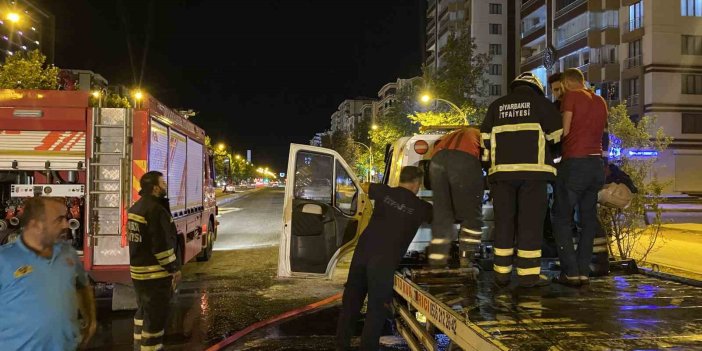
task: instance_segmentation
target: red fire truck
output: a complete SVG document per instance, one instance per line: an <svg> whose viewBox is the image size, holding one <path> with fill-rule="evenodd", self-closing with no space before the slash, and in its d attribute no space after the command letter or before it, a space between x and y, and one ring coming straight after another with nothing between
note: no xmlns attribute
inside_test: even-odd
<svg viewBox="0 0 702 351"><path fill-rule="evenodd" d="M129 283L129 253L125 235L126 211L139 197L139 179L145 172L153 170L162 172L166 178L171 209L178 232L179 258L186 263L196 256L198 260L208 260L211 256L213 243L216 238L216 204L214 192L214 173L212 156L205 146L205 134L203 130L150 96L145 95L137 109L113 108L94 108L89 106L89 93L76 91L0 90L0 211L0 243L15 240L19 234L23 199L34 196L58 196L66 198L71 233L67 235L81 255L85 266L94 281L124 286Z"/></svg>

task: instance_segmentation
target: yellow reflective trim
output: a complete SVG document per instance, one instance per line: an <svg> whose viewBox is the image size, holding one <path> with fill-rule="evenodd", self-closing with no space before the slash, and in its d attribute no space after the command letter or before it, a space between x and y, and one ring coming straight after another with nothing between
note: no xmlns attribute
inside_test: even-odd
<svg viewBox="0 0 702 351"><path fill-rule="evenodd" d="M538 154L537 162L540 166L545 164L545 150L546 142L543 131L539 128L538 147Z"/></svg>
<svg viewBox="0 0 702 351"><path fill-rule="evenodd" d="M142 339L141 334L134 334L133 337L134 340L140 340Z"/></svg>
<svg viewBox="0 0 702 351"><path fill-rule="evenodd" d="M135 317L134 321L134 325L137 326L143 326L143 320L139 319L136 319Z"/></svg>
<svg viewBox="0 0 702 351"><path fill-rule="evenodd" d="M546 135L546 139L555 143L559 143L561 140L563 133L563 129L560 129Z"/></svg>
<svg viewBox="0 0 702 351"><path fill-rule="evenodd" d="M512 248L507 249L499 248L494 248L494 254L497 256L504 256L502 257L512 256L514 252L514 249Z"/></svg>
<svg viewBox="0 0 702 351"><path fill-rule="evenodd" d="M164 330L160 330L162 331L155 333L151 333L144 331L143 330L141 334L143 338L151 338L162 337L164 334Z"/></svg>
<svg viewBox="0 0 702 351"><path fill-rule="evenodd" d="M511 273L512 269L512 265L507 266L503 266L493 265L493 270L498 273L504 274L508 274Z"/></svg>
<svg viewBox="0 0 702 351"><path fill-rule="evenodd" d="M608 250L606 246L594 246L593 249L593 253L603 253L608 252Z"/></svg>
<svg viewBox="0 0 702 351"><path fill-rule="evenodd" d="M446 255L442 254L439 254L433 253L429 255L429 259L432 260L442 260L446 258Z"/></svg>
<svg viewBox="0 0 702 351"><path fill-rule="evenodd" d="M517 268L517 274L520 275L539 275L541 267L539 266L531 268Z"/></svg>
<svg viewBox="0 0 702 351"><path fill-rule="evenodd" d="M136 273L148 273L161 271L165 270L159 265L154 265L150 266L130 266L130 271Z"/></svg>
<svg viewBox="0 0 702 351"><path fill-rule="evenodd" d="M518 250L518 257L525 258L540 258L541 256L541 250L520 250L522 249Z"/></svg>
<svg viewBox="0 0 702 351"><path fill-rule="evenodd" d="M486 162L490 159L490 155L488 150L486 149L484 149L483 152L482 157L482 161ZM483 148L485 148L485 147L486 146L482 145Z"/></svg>
<svg viewBox="0 0 702 351"><path fill-rule="evenodd" d="M491 139L491 134L489 133L481 133L481 139L483 140L487 140Z"/></svg>
<svg viewBox="0 0 702 351"><path fill-rule="evenodd" d="M489 175L491 175L497 172L514 172L519 171L542 172L551 173L555 175L557 174L556 169L552 166L544 164L541 165L537 164L516 164L498 165L494 165L494 158L493 161L493 166L490 168Z"/></svg>
<svg viewBox="0 0 702 351"><path fill-rule="evenodd" d="M132 213L128 213L128 219L139 223L146 224L148 224L147 223L146 219L142 216Z"/></svg>
<svg viewBox="0 0 702 351"><path fill-rule="evenodd" d="M146 346L142 345L140 349L142 351L154 351L163 350L163 344L157 344L159 345L150 346Z"/></svg>
<svg viewBox="0 0 702 351"><path fill-rule="evenodd" d="M147 280L163 278L171 276L169 275L171 274L164 270L165 271L153 273L141 273L143 274L135 273L130 273L132 279L139 280Z"/></svg>
<svg viewBox="0 0 702 351"><path fill-rule="evenodd" d="M159 260L164 259L173 254L174 254L174 249L169 249L155 254L154 256Z"/></svg>
<svg viewBox="0 0 702 351"><path fill-rule="evenodd" d="M542 131L540 123L522 123L520 124L514 124L498 126L493 127L492 131L494 135L495 134L506 132L530 131Z"/></svg>
<svg viewBox="0 0 702 351"><path fill-rule="evenodd" d="M175 261L176 259L176 258L175 254L173 254L168 257L167 258L158 260L160 265L166 265L170 263Z"/></svg>

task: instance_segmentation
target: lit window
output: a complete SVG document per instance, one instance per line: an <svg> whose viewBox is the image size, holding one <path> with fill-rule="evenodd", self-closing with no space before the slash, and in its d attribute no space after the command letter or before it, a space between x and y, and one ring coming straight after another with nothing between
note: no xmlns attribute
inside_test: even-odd
<svg viewBox="0 0 702 351"><path fill-rule="evenodd" d="M643 27L643 5L642 0L629 6L629 19L630 21L629 26L629 30L632 31L639 28Z"/></svg>
<svg viewBox="0 0 702 351"><path fill-rule="evenodd" d="M684 16L702 17L702 0L681 0L681 15Z"/></svg>

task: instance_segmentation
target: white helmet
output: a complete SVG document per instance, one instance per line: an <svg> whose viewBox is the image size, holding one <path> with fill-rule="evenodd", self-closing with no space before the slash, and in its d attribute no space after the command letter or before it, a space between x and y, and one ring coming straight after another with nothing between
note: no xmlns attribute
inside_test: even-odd
<svg viewBox="0 0 702 351"><path fill-rule="evenodd" d="M513 89L518 86L525 85L530 87L537 91L540 95L544 96L545 94L543 85L540 81L535 75L530 72L526 72L521 74L513 80L510 84L510 88Z"/></svg>

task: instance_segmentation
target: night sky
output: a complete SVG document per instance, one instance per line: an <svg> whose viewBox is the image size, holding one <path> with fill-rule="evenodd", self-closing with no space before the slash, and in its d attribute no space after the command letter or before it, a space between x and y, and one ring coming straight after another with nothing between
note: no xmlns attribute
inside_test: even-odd
<svg viewBox="0 0 702 351"><path fill-rule="evenodd" d="M377 97L377 92L385 83L419 74L422 57L422 30L426 0L249 0L191 1L179 0L133 1L111 0L39 1L56 16L56 45L55 64L61 68L89 69L103 75L112 84L135 86L141 81L142 88L169 106L191 108L201 113L193 120L206 130L214 142L225 141L238 152L252 148L254 164L285 172L289 142L307 144L314 134L330 127L330 117L343 99L359 96Z"/></svg>

